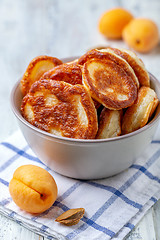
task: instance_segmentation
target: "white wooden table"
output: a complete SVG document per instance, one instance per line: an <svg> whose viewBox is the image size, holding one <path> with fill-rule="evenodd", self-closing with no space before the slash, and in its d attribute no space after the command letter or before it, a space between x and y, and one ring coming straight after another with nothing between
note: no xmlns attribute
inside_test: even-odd
<svg viewBox="0 0 160 240"><path fill-rule="evenodd" d="M120 6L124 7L131 11L136 16L149 17L157 23L160 30L160 0L132 0L128 1L124 0L116 0L112 1L100 0L67 0L69 1L61 0L0 0L0 82L0 142L14 132L18 128L16 120L11 112L9 100L10 92L14 84L22 75L26 68L30 60L36 56L45 54L61 58L65 57L82 55L87 50L93 47L110 45L114 47L127 47L122 41L108 41L99 34L97 26L99 18L104 11L113 7ZM132 232L127 236L127 240L160 240L160 199L148 212ZM41 240L45 238L34 233L1 215L0 216L0 240L10 240L14 239L33 240ZM160 80L160 46L151 53L146 55L139 55L144 62L148 70Z"/></svg>

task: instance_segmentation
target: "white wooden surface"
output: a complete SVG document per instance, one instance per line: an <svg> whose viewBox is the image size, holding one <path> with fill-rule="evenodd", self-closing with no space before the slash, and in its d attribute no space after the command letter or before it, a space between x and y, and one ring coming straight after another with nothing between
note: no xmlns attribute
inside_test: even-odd
<svg viewBox="0 0 160 240"><path fill-rule="evenodd" d="M160 29L160 0L128 0L113 0L111 1L103 0L25 0L0 0L0 84L0 142L12 133L18 128L16 120L11 112L9 100L10 92L14 84L22 75L31 59L36 56L44 54L58 57L59 58L81 55L87 50L93 47L110 45L116 47L128 47L121 41L108 41L99 34L97 26L99 17L104 11L113 7L120 6L124 7L131 11L135 17L141 16L150 18L155 21ZM155 205L146 215L129 235L126 240L160 240L160 200ZM34 233L28 230L14 222L0 215L0 240L12 240L16 239L21 240L41 240L45 238ZM160 45L152 53L144 55L139 55L144 62L148 70L160 80Z"/></svg>

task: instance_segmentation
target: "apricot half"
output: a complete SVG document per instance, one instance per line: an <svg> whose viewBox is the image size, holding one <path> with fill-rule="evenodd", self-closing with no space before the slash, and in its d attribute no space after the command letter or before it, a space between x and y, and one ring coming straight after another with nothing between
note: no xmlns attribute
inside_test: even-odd
<svg viewBox="0 0 160 240"><path fill-rule="evenodd" d="M122 33L123 29L133 18L132 14L128 11L122 8L114 8L104 13L100 19L99 24L99 31L106 37L112 39L118 39L122 38Z"/></svg>
<svg viewBox="0 0 160 240"><path fill-rule="evenodd" d="M156 24L151 20L146 18L135 18L125 27L122 34L124 40L130 47L139 52L144 53L151 51L154 47L155 48L159 41L159 37L158 28Z"/></svg>
<svg viewBox="0 0 160 240"><path fill-rule="evenodd" d="M10 182L9 185L9 190L12 198L15 203L22 209L28 212L33 213L40 213L50 208L55 201L57 197L57 186L55 181L53 177L44 169L40 167L33 165L24 165L18 168L17 168L13 175L13 177Z"/></svg>

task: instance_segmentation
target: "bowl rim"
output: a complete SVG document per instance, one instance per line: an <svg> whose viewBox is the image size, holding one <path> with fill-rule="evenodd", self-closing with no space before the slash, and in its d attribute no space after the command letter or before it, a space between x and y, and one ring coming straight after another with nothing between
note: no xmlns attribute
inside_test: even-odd
<svg viewBox="0 0 160 240"><path fill-rule="evenodd" d="M72 143L81 143L85 144L96 143L103 143L119 141L125 139L126 139L141 133L150 128L160 119L160 112L148 123L143 127L130 133L116 137L104 139L79 139L69 138L61 136L58 136L44 131L36 127L31 124L26 120L23 117L20 113L20 111L15 104L15 96L16 92L20 86L20 80L18 80L13 87L11 91L10 98L11 107L14 114L24 125L30 128L37 133L46 137L52 138L58 141L60 140L65 142ZM148 72L150 77L154 80L154 81L160 88L160 83L155 76Z"/></svg>

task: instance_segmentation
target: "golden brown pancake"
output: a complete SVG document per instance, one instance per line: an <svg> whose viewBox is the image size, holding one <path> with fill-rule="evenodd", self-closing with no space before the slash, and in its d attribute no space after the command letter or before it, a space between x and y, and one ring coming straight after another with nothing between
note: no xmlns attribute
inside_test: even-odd
<svg viewBox="0 0 160 240"><path fill-rule="evenodd" d="M54 68L45 73L44 74L41 78L42 79L50 79L59 81L63 81L65 82L73 85L78 84L82 84L82 75L81 66L77 64L78 59L74 60L75 61L65 63ZM93 99L96 109L98 109L99 108L101 104L95 100Z"/></svg>
<svg viewBox="0 0 160 240"><path fill-rule="evenodd" d="M118 136L122 135L121 134L121 124L122 110L110 110L106 108L104 108L101 113L100 116L99 121L98 130L96 138L99 139L103 139L110 138Z"/></svg>
<svg viewBox="0 0 160 240"><path fill-rule="evenodd" d="M28 92L31 86L35 81L39 80L44 73L45 72L53 68L58 65L62 64L63 62L57 58L43 55L44 56L39 56L33 59L29 64L21 80L21 90L23 95L26 95Z"/></svg>
<svg viewBox="0 0 160 240"><path fill-rule="evenodd" d="M130 75L132 75L133 80L137 86L138 89L139 87L139 82L135 74L135 73L132 68L127 61L123 58L119 56L115 53L114 52L111 48L105 48L107 49L103 49L97 50L99 49L93 49L89 51L81 57L79 58L78 63L80 65L84 65L84 63L88 61L90 59L96 58L99 59L108 60L112 60L115 64L120 66L121 67L125 66L126 71L128 71L130 72ZM114 75L114 70L113 73ZM128 70L127 69L128 66Z"/></svg>
<svg viewBox="0 0 160 240"><path fill-rule="evenodd" d="M41 78L42 79L50 79L54 80L63 81L65 82L73 85L78 84L82 84L82 75L81 68L77 63L76 61L72 61L74 62L66 63L65 63L56 67L52 69L47 72L45 72Z"/></svg>
<svg viewBox="0 0 160 240"><path fill-rule="evenodd" d="M142 86L139 90L137 99L133 105L127 109L124 115L122 122L122 133L125 134L132 132L142 127L147 124L148 120L150 119L154 112L159 102L159 101L154 90L148 87Z"/></svg>
<svg viewBox="0 0 160 240"><path fill-rule="evenodd" d="M66 83L62 81L57 81L46 79L35 82L32 86L29 92L23 99L21 107L21 111L24 118L33 125L39 128L52 134L70 138L85 139L91 139L95 138L98 128L97 113L92 100L88 93L82 85L73 85Z"/></svg>
<svg viewBox="0 0 160 240"><path fill-rule="evenodd" d="M149 75L144 65L144 64L141 59L139 59L137 55L132 51L124 49L112 48L108 48L110 49L118 55L126 60L130 65L133 69L139 81L141 87L142 86L150 86L150 82Z"/></svg>
<svg viewBox="0 0 160 240"><path fill-rule="evenodd" d="M84 64L82 70L82 80L83 84L90 93L92 97L102 104L104 106L112 110L119 110L123 108L128 108L126 107L131 106L137 97L137 86L133 77L134 75L128 63L115 55L110 53L106 53L104 58L100 59L96 58L98 57L87 60Z"/></svg>

